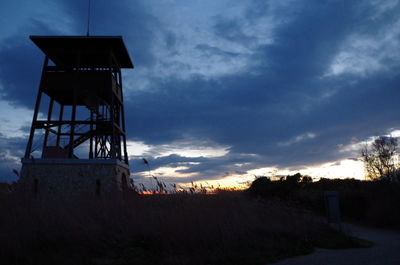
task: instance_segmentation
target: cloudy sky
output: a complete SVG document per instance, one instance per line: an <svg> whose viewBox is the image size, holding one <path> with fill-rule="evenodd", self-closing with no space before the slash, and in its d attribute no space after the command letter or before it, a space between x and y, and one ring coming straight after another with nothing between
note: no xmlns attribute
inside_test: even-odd
<svg viewBox="0 0 400 265"><path fill-rule="evenodd" d="M360 145L375 135L397 134L400 127L399 115L400 83L400 2L392 0L245 0L241 1L223 0L92 0L92 17L90 31L92 35L122 35L136 68L124 71L125 104L131 171L135 181L144 183L148 172L141 158L148 159L153 174L168 182L185 183L192 181L206 181L213 184L234 185L250 180L256 175L282 174L299 171L318 177L362 177L362 168L357 160ZM29 39L29 35L86 35L87 2L80 0L15 0L0 2L0 125L0 181L15 180L11 169L20 169L19 161L25 147L44 55Z"/></svg>

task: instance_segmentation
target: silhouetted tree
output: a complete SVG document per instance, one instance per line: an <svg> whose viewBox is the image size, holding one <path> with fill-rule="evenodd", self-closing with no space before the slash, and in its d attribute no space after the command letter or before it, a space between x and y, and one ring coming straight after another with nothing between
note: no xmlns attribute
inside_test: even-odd
<svg viewBox="0 0 400 265"><path fill-rule="evenodd" d="M297 174L291 175L286 176L286 181L287 183L296 184L300 182L302 178L302 175L299 173L295 173Z"/></svg>
<svg viewBox="0 0 400 265"><path fill-rule="evenodd" d="M386 177L390 180L394 180L398 172L399 166L399 155L397 150L398 144L397 138L385 136L380 136L369 146L365 145L361 152L362 159L364 163L367 178L371 179L371 180L383 177Z"/></svg>
<svg viewBox="0 0 400 265"><path fill-rule="evenodd" d="M306 176L302 176L301 182L304 183L311 183L313 181L312 177L305 175Z"/></svg>

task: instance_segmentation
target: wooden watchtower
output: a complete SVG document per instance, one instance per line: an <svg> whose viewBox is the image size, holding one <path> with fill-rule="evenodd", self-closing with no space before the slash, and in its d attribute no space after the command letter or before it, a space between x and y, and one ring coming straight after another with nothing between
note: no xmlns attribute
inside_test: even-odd
<svg viewBox="0 0 400 265"><path fill-rule="evenodd" d="M127 150L121 69L126 68L134 68L122 38L118 36L31 36L30 38L45 55L41 79L35 106L32 124L24 158L22 159L21 182L31 186L34 193L47 193L51 190L57 193L69 193L90 192L98 195L106 191L129 189L129 171ZM39 112L43 103L48 105L45 111ZM34 156L40 153L40 157Z"/></svg>

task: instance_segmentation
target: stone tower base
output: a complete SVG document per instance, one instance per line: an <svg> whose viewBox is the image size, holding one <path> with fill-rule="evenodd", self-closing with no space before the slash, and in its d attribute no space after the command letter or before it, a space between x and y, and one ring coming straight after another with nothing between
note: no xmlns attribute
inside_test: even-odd
<svg viewBox="0 0 400 265"><path fill-rule="evenodd" d="M74 197L88 196L92 197L99 196L107 196L111 194L120 194L124 191L132 189L129 179L130 174L128 165L116 159L22 159L22 167L19 181L25 192L40 195L71 198Z"/></svg>

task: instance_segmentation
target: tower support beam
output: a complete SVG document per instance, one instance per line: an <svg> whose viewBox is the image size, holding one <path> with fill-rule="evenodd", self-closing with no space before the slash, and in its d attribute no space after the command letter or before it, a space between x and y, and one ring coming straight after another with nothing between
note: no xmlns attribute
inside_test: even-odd
<svg viewBox="0 0 400 265"><path fill-rule="evenodd" d="M41 99L43 91L44 79L46 69L49 60L47 56L46 55L44 61L43 65L41 78L37 96L34 111L30 133L30 134L27 145L24 158L29 158L31 154L32 150L32 145L35 132L35 124L37 120L40 107Z"/></svg>

